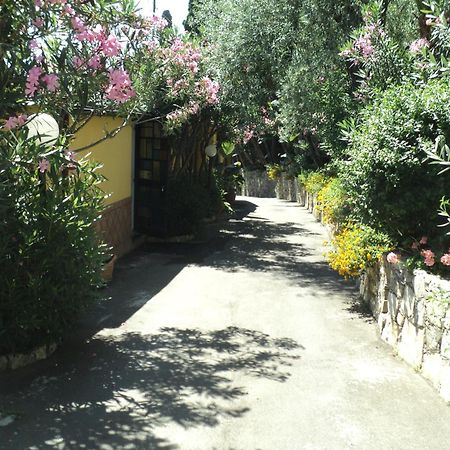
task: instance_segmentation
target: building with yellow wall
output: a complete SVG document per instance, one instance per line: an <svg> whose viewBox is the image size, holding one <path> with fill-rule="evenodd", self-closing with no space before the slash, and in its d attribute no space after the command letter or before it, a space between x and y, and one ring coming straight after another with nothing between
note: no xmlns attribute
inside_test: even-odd
<svg viewBox="0 0 450 450"><path fill-rule="evenodd" d="M128 125L121 129L114 137L107 139L88 149L80 152L81 156L90 153L90 157L102 164L101 172L106 178L101 187L108 196L106 200L107 207L102 216L98 226L103 239L112 246L115 254L122 255L131 249L133 245L132 237L133 225L132 208L133 184L133 148L134 130L132 125ZM121 119L108 116L95 116L89 120L85 126L77 133L70 148L75 149L87 146L103 138L106 134L120 127L122 123Z"/></svg>

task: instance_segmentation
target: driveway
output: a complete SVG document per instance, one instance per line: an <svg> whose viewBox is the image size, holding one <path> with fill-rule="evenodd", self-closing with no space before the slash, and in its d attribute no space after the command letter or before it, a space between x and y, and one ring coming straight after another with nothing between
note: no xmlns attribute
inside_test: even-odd
<svg viewBox="0 0 450 450"><path fill-rule="evenodd" d="M424 379L399 359L378 337L373 320L357 302L354 283L344 281L328 268L323 256L324 230L303 207L276 199L239 198L237 216L225 224L204 243L149 245L121 260L113 283L103 292L104 300L79 326L77 331L49 360L0 376L0 413L14 421L0 428L0 449L44 449L279 450L314 449L444 449L450 441L450 409Z"/></svg>

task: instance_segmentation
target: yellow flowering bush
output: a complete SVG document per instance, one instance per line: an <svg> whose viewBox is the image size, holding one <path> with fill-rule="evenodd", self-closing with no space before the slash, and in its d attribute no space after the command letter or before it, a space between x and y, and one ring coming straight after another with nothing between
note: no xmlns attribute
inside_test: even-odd
<svg viewBox="0 0 450 450"><path fill-rule="evenodd" d="M346 278L355 277L359 276L367 267L379 260L384 253L391 250L393 246L389 236L364 225L352 223L348 223L343 228L332 240L333 250L328 253L328 258L330 266L340 274Z"/></svg>
<svg viewBox="0 0 450 450"><path fill-rule="evenodd" d="M269 179L273 180L277 180L281 174L282 170L281 165L277 164L270 164L266 166L266 171Z"/></svg>
<svg viewBox="0 0 450 450"><path fill-rule="evenodd" d="M320 172L302 172L298 178L301 183L305 186L306 191L312 194L316 194L326 185L330 178L322 173Z"/></svg>
<svg viewBox="0 0 450 450"><path fill-rule="evenodd" d="M322 188L318 193L318 208L322 214L322 220L326 223L341 224L345 219L348 214L345 191L343 189L342 184L339 178L331 178Z"/></svg>

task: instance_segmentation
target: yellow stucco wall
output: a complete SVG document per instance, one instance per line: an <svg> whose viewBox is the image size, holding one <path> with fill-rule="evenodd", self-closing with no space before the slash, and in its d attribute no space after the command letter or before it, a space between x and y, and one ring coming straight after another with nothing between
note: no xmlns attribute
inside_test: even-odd
<svg viewBox="0 0 450 450"><path fill-rule="evenodd" d="M133 150L132 135L132 127L128 125L119 132L115 137L108 139L93 147L85 151L80 152L80 155L84 155L90 152L93 159L103 164L102 173L107 179L100 187L111 196L106 200L107 205L129 197L132 193L132 154ZM71 149L76 149L84 146L96 141L105 135L105 130L109 131L113 130L121 125L122 120L106 116L99 116L91 119L76 135L71 145Z"/></svg>

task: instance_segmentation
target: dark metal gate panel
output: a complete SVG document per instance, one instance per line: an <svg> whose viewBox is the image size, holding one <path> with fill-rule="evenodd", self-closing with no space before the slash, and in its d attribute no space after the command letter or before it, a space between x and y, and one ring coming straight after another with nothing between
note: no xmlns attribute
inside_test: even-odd
<svg viewBox="0 0 450 450"><path fill-rule="evenodd" d="M161 124L157 122L152 121L136 126L135 153L134 220L135 230L142 233L156 235L164 234L164 194L167 182L168 174L168 167L169 151L167 143L167 139L163 137Z"/></svg>

